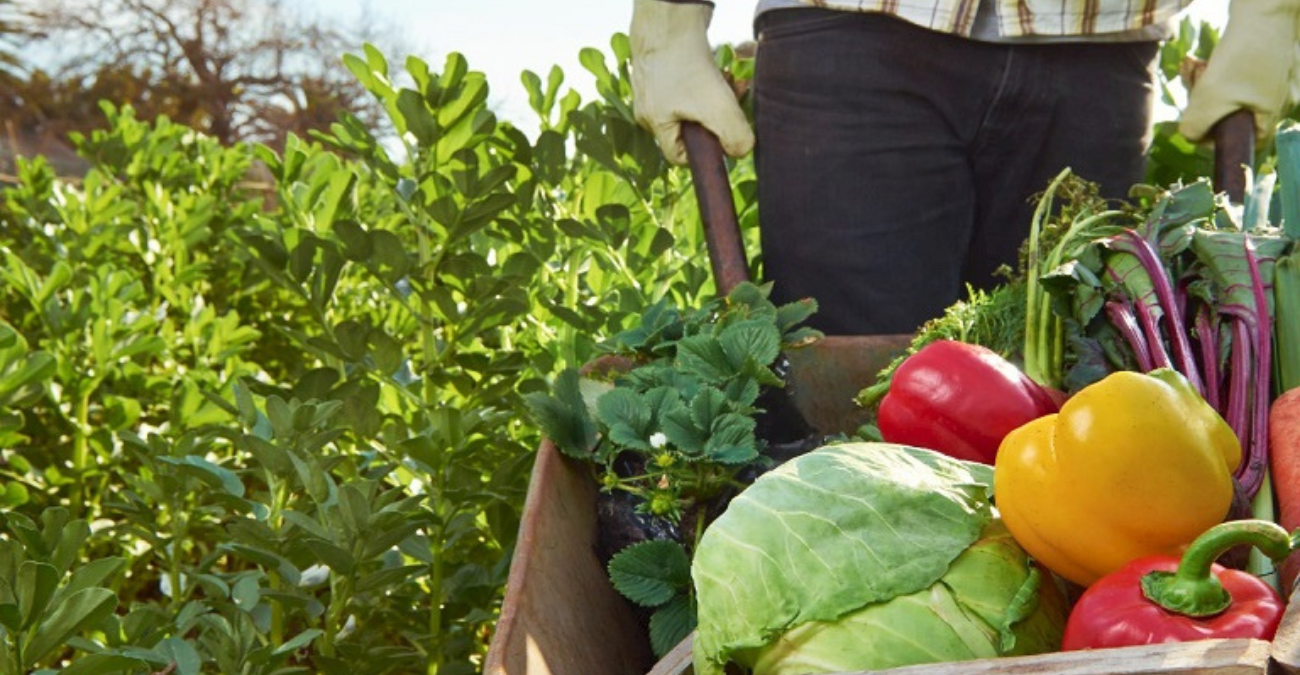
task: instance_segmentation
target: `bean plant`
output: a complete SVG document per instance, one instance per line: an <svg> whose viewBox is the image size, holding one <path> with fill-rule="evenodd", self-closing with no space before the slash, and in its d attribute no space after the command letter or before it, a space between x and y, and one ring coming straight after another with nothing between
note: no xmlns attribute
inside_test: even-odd
<svg viewBox="0 0 1300 675"><path fill-rule="evenodd" d="M607 51L584 49L581 63L597 78L598 99L584 102L558 70L521 76L536 117L536 129L521 129L492 114L488 81L454 53L437 70L415 57L396 70L372 47L342 61L386 108L397 137L387 137L346 115L326 133L288 139L281 151L251 144L228 147L168 119L139 120L131 109L105 102L106 129L71 139L91 167L84 176L58 177L41 157L20 161L17 179L0 196L0 673L352 674L478 672L497 617L539 432L530 422L524 396L546 389L553 374L591 359L599 341L633 324L657 300L696 306L714 294L688 174L667 164L630 112L627 38L618 34ZM746 160L731 167L746 234L753 238L752 167ZM746 66L724 51L721 64L740 73Z"/></svg>

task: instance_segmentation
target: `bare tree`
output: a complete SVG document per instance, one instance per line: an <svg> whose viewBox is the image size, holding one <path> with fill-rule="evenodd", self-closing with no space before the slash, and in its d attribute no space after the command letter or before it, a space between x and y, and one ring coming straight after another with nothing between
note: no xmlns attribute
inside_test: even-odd
<svg viewBox="0 0 1300 675"><path fill-rule="evenodd" d="M88 81L106 70L127 69L146 80L144 89L155 98L169 97L171 113L226 143L250 139L277 144L287 132L324 127L346 109L375 125L382 119L380 108L340 64L342 53L359 51L364 40L375 41L375 36L304 18L288 9L282 0L45 0L35 12L36 25L48 44L58 45L56 63L51 66L60 78ZM391 39L380 49L396 49Z"/></svg>
<svg viewBox="0 0 1300 675"><path fill-rule="evenodd" d="M28 17L25 11L13 0L0 0L0 86L6 85L18 78L23 66L17 50L20 39L29 32L26 23Z"/></svg>

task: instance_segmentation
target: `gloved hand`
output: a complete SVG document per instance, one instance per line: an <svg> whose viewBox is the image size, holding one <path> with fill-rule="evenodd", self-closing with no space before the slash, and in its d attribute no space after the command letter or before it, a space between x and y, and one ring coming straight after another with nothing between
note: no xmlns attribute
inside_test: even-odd
<svg viewBox="0 0 1300 675"><path fill-rule="evenodd" d="M754 145L753 132L734 94L715 62L707 40L707 29L713 10L712 2L671 0L634 0L634 11L630 29L633 105L637 121L654 133L661 150L669 161L681 165L687 162L685 147L681 137L681 121L697 121L718 137L725 152L734 157L748 153Z"/></svg>
<svg viewBox="0 0 1300 675"><path fill-rule="evenodd" d="M1300 42L1300 0L1232 0L1226 30L1211 55L1204 71L1191 88L1187 107L1180 118L1179 130L1187 138L1198 141L1207 137L1215 123L1237 110L1245 109L1254 112L1256 131L1261 138L1271 136L1286 104L1295 100L1292 89L1297 82Z"/></svg>

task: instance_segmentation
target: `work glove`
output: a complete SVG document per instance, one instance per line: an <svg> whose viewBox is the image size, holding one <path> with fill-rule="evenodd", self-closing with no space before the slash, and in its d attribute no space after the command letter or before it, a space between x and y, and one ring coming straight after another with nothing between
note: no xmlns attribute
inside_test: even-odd
<svg viewBox="0 0 1300 675"><path fill-rule="evenodd" d="M635 0L630 31L633 105L637 121L655 134L660 149L670 162L681 165L687 162L685 146L681 136L681 122L697 121L718 137L725 152L735 158L748 153L754 145L753 132L733 92L716 64L707 39L707 29L713 13L713 3L700 1Z"/></svg>
<svg viewBox="0 0 1300 675"><path fill-rule="evenodd" d="M1272 134L1286 105L1296 99L1293 89L1297 83L1297 65L1300 61L1300 0L1232 0L1225 32L1209 58L1204 71L1191 86L1187 106L1180 118L1179 131L1194 142L1205 139L1216 123L1233 112L1244 109L1254 113L1256 130L1261 139Z"/></svg>

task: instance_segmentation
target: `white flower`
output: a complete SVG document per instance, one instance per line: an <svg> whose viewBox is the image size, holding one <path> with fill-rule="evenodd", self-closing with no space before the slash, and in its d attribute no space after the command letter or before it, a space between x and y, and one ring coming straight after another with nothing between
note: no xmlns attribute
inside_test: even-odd
<svg viewBox="0 0 1300 675"><path fill-rule="evenodd" d="M649 441L652 448L657 449L661 449L668 444L668 440L666 436L663 432L656 432L650 436Z"/></svg>
<svg viewBox="0 0 1300 675"><path fill-rule="evenodd" d="M329 568L322 564L315 564L301 571L298 586L304 588L314 587L324 583L328 580L330 572Z"/></svg>
<svg viewBox="0 0 1300 675"><path fill-rule="evenodd" d="M354 632L357 626L356 616L350 614L336 635L336 639L342 639Z"/></svg>

